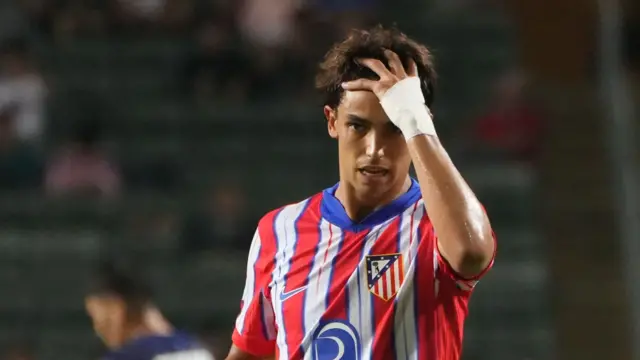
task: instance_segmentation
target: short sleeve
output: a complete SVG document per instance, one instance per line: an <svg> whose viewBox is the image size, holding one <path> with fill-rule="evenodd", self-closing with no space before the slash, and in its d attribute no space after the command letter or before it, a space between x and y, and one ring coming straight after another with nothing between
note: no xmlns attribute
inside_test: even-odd
<svg viewBox="0 0 640 360"><path fill-rule="evenodd" d="M447 261L440 253L437 243L438 239L434 231L431 232L434 242L434 269L436 273L436 277L440 280L452 280L458 289L464 291L472 291L479 281L493 266L496 254L497 245L495 233L492 233L492 237L494 242L494 250L491 261L489 263L479 274L471 278L466 278L457 273Z"/></svg>
<svg viewBox="0 0 640 360"><path fill-rule="evenodd" d="M249 253L245 286L241 303L241 310L236 320L236 325L232 336L232 340L235 346L244 351L255 356L269 356L275 354L275 346L276 332L273 308L268 290L271 279L275 254L265 236L261 236L260 225L253 238Z"/></svg>

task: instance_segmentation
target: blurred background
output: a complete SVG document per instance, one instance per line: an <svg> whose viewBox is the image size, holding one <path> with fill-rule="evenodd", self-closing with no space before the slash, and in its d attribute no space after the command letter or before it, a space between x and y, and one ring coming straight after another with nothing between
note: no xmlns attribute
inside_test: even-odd
<svg viewBox="0 0 640 360"><path fill-rule="evenodd" d="M440 76L434 111L437 128L449 152L488 210L500 242L498 263L474 294L465 340L465 360L538 360L637 359L640 287L638 193L635 104L640 101L640 8L638 1L554 0L148 0L0 0L0 350L4 360L98 358L103 351L83 310L83 293L91 270L104 255L133 257L151 274L159 304L176 326L198 333L224 359L243 286L247 250L258 218L266 211L303 198L337 182L337 147L327 136L319 98L313 91L313 70L325 51L350 28L392 22L432 49Z"/></svg>

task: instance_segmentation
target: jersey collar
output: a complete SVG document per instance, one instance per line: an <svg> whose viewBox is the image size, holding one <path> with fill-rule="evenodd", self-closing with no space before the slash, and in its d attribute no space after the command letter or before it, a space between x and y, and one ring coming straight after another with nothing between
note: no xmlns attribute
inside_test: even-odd
<svg viewBox="0 0 640 360"><path fill-rule="evenodd" d="M347 214L341 202L335 196L339 183L323 191L323 195L321 207L321 213L323 218L343 229L359 232L380 224L400 214L420 199L421 195L419 186L416 180L412 178L410 188L405 193L388 204L370 214L359 222L352 220Z"/></svg>

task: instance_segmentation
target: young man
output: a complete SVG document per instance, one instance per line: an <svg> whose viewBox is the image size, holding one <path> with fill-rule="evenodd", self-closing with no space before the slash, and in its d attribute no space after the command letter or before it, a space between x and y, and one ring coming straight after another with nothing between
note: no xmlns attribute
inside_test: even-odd
<svg viewBox="0 0 640 360"><path fill-rule="evenodd" d="M176 332L153 303L148 286L133 274L111 264L106 264L100 271L91 291L85 300L86 309L93 322L93 326L97 334L111 351L103 358L107 360L213 360L213 356L194 338L187 334Z"/></svg>
<svg viewBox="0 0 640 360"><path fill-rule="evenodd" d="M451 161L437 136L429 109L433 99L435 74L428 50L398 31L378 27L368 31L357 31L331 49L320 67L316 83L326 96L324 111L330 136L338 141L340 181L336 185L299 203L283 207L267 214L259 223L249 255L246 285L228 360L261 359L381 359L458 360L461 353L464 321L471 292L478 279L492 266L495 250L495 242L489 221L482 206ZM410 163L415 166L418 182L409 177Z"/></svg>

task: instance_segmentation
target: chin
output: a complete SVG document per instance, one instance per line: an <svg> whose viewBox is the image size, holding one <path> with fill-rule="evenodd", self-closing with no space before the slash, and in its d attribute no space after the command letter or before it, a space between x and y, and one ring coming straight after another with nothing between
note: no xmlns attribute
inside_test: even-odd
<svg viewBox="0 0 640 360"><path fill-rule="evenodd" d="M388 180L389 181L358 181L357 192L361 197L366 198L379 198L383 196L391 190L392 186L392 181Z"/></svg>

